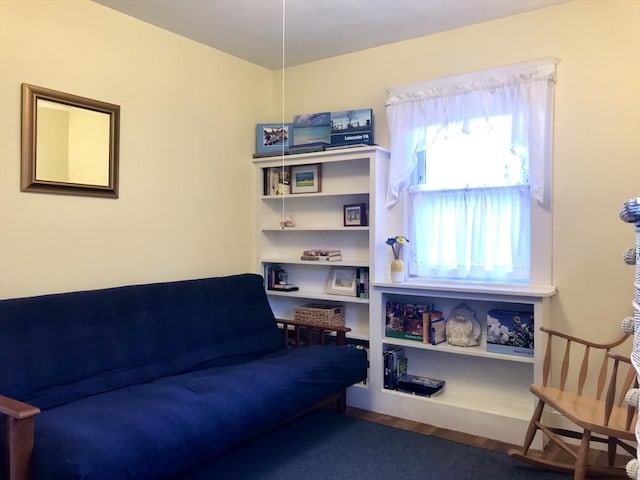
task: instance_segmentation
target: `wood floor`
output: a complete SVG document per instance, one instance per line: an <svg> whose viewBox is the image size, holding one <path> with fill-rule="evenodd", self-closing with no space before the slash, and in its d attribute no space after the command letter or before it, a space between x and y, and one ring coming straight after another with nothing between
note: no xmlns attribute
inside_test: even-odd
<svg viewBox="0 0 640 480"><path fill-rule="evenodd" d="M508 450L512 448L520 448L521 446L481 437L441 428L413 421L359 409L352 407L347 407L347 415L397 428L408 430L473 446L501 453L507 454ZM559 462L567 462L569 456L551 443L545 450L544 455L551 460ZM606 463L606 452L595 452L596 457L592 459L598 462ZM618 459L617 464L622 465L626 464L632 457L624 455L618 455Z"/></svg>
<svg viewBox="0 0 640 480"><path fill-rule="evenodd" d="M511 448L517 448L518 446L499 441L445 429L413 421L368 411L351 407L347 407L347 415L355 417L369 421L419 433L449 440L464 444L498 452L505 453Z"/></svg>

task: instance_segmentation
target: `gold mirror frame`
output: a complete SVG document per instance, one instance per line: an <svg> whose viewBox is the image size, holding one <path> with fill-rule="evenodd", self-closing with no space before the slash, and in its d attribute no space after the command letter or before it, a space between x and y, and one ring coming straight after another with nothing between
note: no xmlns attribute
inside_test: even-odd
<svg viewBox="0 0 640 480"><path fill-rule="evenodd" d="M21 191L58 194L105 197L118 198L119 151L119 124L120 106L24 83L22 87L22 148ZM108 158L108 180L104 184L77 183L57 180L37 178L38 154L38 134L44 134L48 132L38 132L38 100L59 104L60 108L71 107L108 115L108 152L100 152Z"/></svg>

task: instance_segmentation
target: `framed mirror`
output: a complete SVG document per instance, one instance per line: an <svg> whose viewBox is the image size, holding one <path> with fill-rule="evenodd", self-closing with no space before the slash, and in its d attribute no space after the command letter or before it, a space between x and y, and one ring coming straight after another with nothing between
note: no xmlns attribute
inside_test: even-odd
<svg viewBox="0 0 640 480"><path fill-rule="evenodd" d="M120 106L28 84L22 84L22 150L21 191L60 194L94 196L118 198L119 135L119 122Z"/></svg>

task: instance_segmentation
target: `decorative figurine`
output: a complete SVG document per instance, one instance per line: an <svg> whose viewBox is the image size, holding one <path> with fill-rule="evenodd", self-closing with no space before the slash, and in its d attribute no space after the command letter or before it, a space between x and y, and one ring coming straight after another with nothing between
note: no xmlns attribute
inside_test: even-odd
<svg viewBox="0 0 640 480"><path fill-rule="evenodd" d="M471 310L467 305L463 303L451 312L451 314L446 321L446 325L445 330L447 342L452 345L468 347L479 345L482 333L482 329L479 323L475 317L475 311Z"/></svg>

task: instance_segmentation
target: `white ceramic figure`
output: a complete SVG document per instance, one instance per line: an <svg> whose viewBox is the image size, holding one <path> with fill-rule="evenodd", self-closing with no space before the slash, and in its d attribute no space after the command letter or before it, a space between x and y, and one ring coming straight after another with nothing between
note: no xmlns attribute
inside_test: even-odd
<svg viewBox="0 0 640 480"><path fill-rule="evenodd" d="M447 320L445 330L447 341L451 345L468 347L480 345L482 330L480 324L475 317L475 311L471 310L467 305L463 303L451 312L451 314Z"/></svg>

